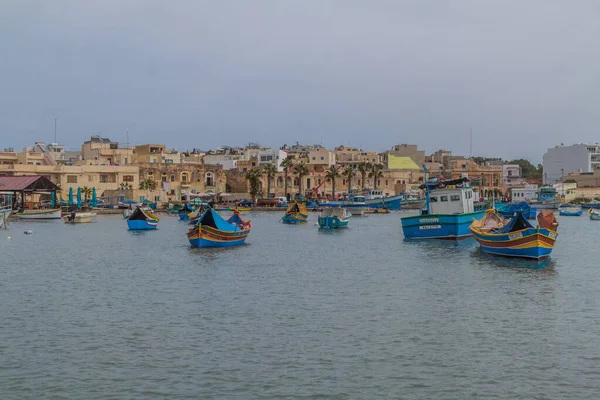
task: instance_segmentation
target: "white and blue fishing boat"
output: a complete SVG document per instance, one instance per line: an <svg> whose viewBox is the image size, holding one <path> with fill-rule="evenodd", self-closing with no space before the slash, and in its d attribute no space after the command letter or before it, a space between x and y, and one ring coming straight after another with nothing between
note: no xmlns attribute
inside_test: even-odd
<svg viewBox="0 0 600 400"><path fill-rule="evenodd" d="M145 209L138 205L136 208L127 220L129 230L156 230L159 220L159 218L155 215L148 209Z"/></svg>
<svg viewBox="0 0 600 400"><path fill-rule="evenodd" d="M8 218L12 212L12 206L8 205L9 206L4 206L0 207L0 229L4 226L8 226L6 220L7 222Z"/></svg>
<svg viewBox="0 0 600 400"><path fill-rule="evenodd" d="M318 216L318 224L321 228L328 229L347 228L352 215L345 208L339 207L323 207L322 211Z"/></svg>
<svg viewBox="0 0 600 400"><path fill-rule="evenodd" d="M339 200L333 200L326 203L320 204L324 207L343 207L347 209L353 216L362 216L369 207L366 202L366 197L361 195L348 195Z"/></svg>
<svg viewBox="0 0 600 400"><path fill-rule="evenodd" d="M365 199L365 203L368 208L386 208L390 210L399 210L401 206L403 195L385 196L382 190L372 190L366 193Z"/></svg>
<svg viewBox="0 0 600 400"><path fill-rule="evenodd" d="M583 213L583 209L582 211L581 207L561 206L559 209L559 215L562 216L581 216Z"/></svg>
<svg viewBox="0 0 600 400"><path fill-rule="evenodd" d="M463 178L452 180L445 180L442 178L427 182L419 187L425 190L426 202L419 215L401 218L402 227L405 239L448 239L453 240L465 238L472 235L469 227L474 219L479 219L485 215L485 211L475 211L473 191L469 184L468 178Z"/></svg>

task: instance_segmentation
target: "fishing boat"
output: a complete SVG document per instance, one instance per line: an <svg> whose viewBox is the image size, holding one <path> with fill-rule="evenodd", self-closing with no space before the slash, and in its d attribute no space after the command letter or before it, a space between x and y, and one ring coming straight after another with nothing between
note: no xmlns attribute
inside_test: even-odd
<svg viewBox="0 0 600 400"><path fill-rule="evenodd" d="M12 212L12 206L4 206L0 207L0 228L4 227L2 226L7 226L7 222L8 218Z"/></svg>
<svg viewBox="0 0 600 400"><path fill-rule="evenodd" d="M365 214L388 214L392 212L389 209L385 208L370 208L365 211Z"/></svg>
<svg viewBox="0 0 600 400"><path fill-rule="evenodd" d="M26 209L21 211L16 214L19 219L38 220L52 220L61 219L61 209L59 208L57 209Z"/></svg>
<svg viewBox="0 0 600 400"><path fill-rule="evenodd" d="M541 210L537 216L537 227L533 227L529 221L520 213L516 212L514 216L508 220L496 214L494 210L488 210L485 216L471 224L470 229L483 251L491 254L503 256L535 259L539 260L548 257L552 252L558 235L557 230L558 224L552 210Z"/></svg>
<svg viewBox="0 0 600 400"><path fill-rule="evenodd" d="M247 212L252 210L252 208L250 207L229 207L229 211L236 212L234 211L241 212Z"/></svg>
<svg viewBox="0 0 600 400"><path fill-rule="evenodd" d="M405 239L448 239L453 240L465 238L473 235L469 229L473 219L477 219L485 216L485 211L475 211L473 191L468 178L465 177L448 181L443 178L430 180L419 187L425 190L426 201L419 215L400 218Z"/></svg>
<svg viewBox="0 0 600 400"><path fill-rule="evenodd" d="M62 217L64 222L72 224L85 223L90 223L94 222L97 213L90 210L74 210Z"/></svg>
<svg viewBox="0 0 600 400"><path fill-rule="evenodd" d="M244 221L240 216L239 212L234 212L232 216L227 220L223 219L217 212L210 208L208 208L202 217L194 227L190 229L187 234L191 247L230 247L244 244L252 228L251 221Z"/></svg>
<svg viewBox="0 0 600 400"><path fill-rule="evenodd" d="M512 203L514 204L523 202L527 202L532 207L539 210L544 209L550 209L557 210L562 203L562 201L557 199L557 190L552 187L544 187L538 188L538 186L533 184L528 184L523 187L517 188L512 188L511 192L512 194Z"/></svg>
<svg viewBox="0 0 600 400"><path fill-rule="evenodd" d="M321 228L328 229L344 228L349 226L348 225L352 215L345 208L339 207L324 207L318 216L318 224Z"/></svg>
<svg viewBox="0 0 600 400"><path fill-rule="evenodd" d="M361 195L347 195L338 200L332 200L328 202L322 204L323 207L343 207L347 209L353 216L360 216L364 215L369 208L366 203L366 197Z"/></svg>
<svg viewBox="0 0 600 400"><path fill-rule="evenodd" d="M151 210L144 208L140 206L137 206L131 215L127 220L128 230L153 230L157 229L159 219Z"/></svg>
<svg viewBox="0 0 600 400"><path fill-rule="evenodd" d="M285 224L294 224L303 223L307 222L308 218L308 214L305 203L292 202L288 207L285 213L281 220Z"/></svg>
<svg viewBox="0 0 600 400"><path fill-rule="evenodd" d="M180 220L185 220L183 221L189 220L191 214L195 211L193 207L189 204L187 203L179 210L178 215Z"/></svg>
<svg viewBox="0 0 600 400"><path fill-rule="evenodd" d="M416 195L411 193L402 193L402 199L400 205L400 209L409 209L418 210L422 208L425 204L426 200L424 198L420 198Z"/></svg>
<svg viewBox="0 0 600 400"><path fill-rule="evenodd" d="M584 209L600 209L600 201L594 199L589 202L581 204L581 208Z"/></svg>
<svg viewBox="0 0 600 400"><path fill-rule="evenodd" d="M590 219L593 220L600 220L600 212L595 209L590 209L589 211L590 215Z"/></svg>
<svg viewBox="0 0 600 400"><path fill-rule="evenodd" d="M399 210L401 206L403 195L385 196L382 190L371 190L366 193L365 200L367 207L372 208L387 208L391 210Z"/></svg>
<svg viewBox="0 0 600 400"><path fill-rule="evenodd" d="M194 225L200 220L207 209L209 208L208 203L204 203L207 205L199 205L194 212L189 215L189 223L190 225Z"/></svg>
<svg viewBox="0 0 600 400"><path fill-rule="evenodd" d="M533 215L533 218L535 218L536 211L532 209L528 202L521 202L519 203L515 203L502 205L496 208L497 213L501 215L506 218L510 218L517 212L521 213L526 219L530 219L530 215Z"/></svg>
<svg viewBox="0 0 600 400"><path fill-rule="evenodd" d="M559 215L562 216L580 216L583 214L583 210L579 207L561 206L559 209Z"/></svg>

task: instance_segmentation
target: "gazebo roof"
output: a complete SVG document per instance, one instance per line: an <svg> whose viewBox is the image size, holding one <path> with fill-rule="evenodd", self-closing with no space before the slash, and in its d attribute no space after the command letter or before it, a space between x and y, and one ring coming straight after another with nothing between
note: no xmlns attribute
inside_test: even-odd
<svg viewBox="0 0 600 400"><path fill-rule="evenodd" d="M57 185L53 183L48 179L42 176L36 175L32 176L0 176L0 192L5 191L3 192L40 191L55 191L60 189Z"/></svg>

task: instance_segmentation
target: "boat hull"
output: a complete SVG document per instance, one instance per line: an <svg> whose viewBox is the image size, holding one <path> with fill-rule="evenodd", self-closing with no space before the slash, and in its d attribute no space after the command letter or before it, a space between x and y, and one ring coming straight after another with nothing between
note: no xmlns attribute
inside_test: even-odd
<svg viewBox="0 0 600 400"><path fill-rule="evenodd" d="M38 220L47 220L60 219L62 218L61 213L61 209L53 209L51 210L26 210L17 214L17 217L21 219Z"/></svg>
<svg viewBox="0 0 600 400"><path fill-rule="evenodd" d="M321 228L328 229L333 229L344 228L348 227L349 219L340 219L336 216L320 216L318 219L318 223Z"/></svg>
<svg viewBox="0 0 600 400"><path fill-rule="evenodd" d="M476 240L480 245L482 250L487 253L501 256L534 259L540 259L547 258L552 252L558 234L547 229L541 229L529 228L524 230L505 234L488 234L479 232L472 230L474 236Z"/></svg>
<svg viewBox="0 0 600 400"><path fill-rule="evenodd" d="M281 222L285 224L294 224L306 223L308 219L307 217L309 216L305 215L293 215L287 214L283 216Z"/></svg>
<svg viewBox="0 0 600 400"><path fill-rule="evenodd" d="M72 215L68 214L62 217L65 223L77 224L78 223L90 223L94 222L94 220L97 214L95 213L76 213L73 221L70 216Z"/></svg>
<svg viewBox="0 0 600 400"><path fill-rule="evenodd" d="M402 227L405 239L445 239L454 240L473 236L469 228L474 219L480 219L485 215L485 211L464 214L436 214L405 217L401 219Z"/></svg>
<svg viewBox="0 0 600 400"><path fill-rule="evenodd" d="M387 208L391 210L399 210L401 206L402 200L402 195L395 196L390 196L381 198L373 199L369 199L365 200L365 203L368 208Z"/></svg>
<svg viewBox="0 0 600 400"><path fill-rule="evenodd" d="M581 210L574 212L565 211L559 210L559 215L562 216L581 216L583 213L583 211Z"/></svg>
<svg viewBox="0 0 600 400"><path fill-rule="evenodd" d="M416 200L403 200L400 205L400 209L421 209L425 204L426 200L424 199L420 199Z"/></svg>
<svg viewBox="0 0 600 400"><path fill-rule="evenodd" d="M179 213L179 219L183 221L186 221L190 219L188 214L186 213Z"/></svg>
<svg viewBox="0 0 600 400"><path fill-rule="evenodd" d="M530 204L532 208L539 209L546 209L557 210L560 206L562 203L562 201L532 201Z"/></svg>
<svg viewBox="0 0 600 400"><path fill-rule="evenodd" d="M152 220L127 220L128 228L130 230L155 230L157 229L158 221Z"/></svg>
<svg viewBox="0 0 600 400"><path fill-rule="evenodd" d="M590 215L590 219L593 220L600 220L600 214L591 213Z"/></svg>
<svg viewBox="0 0 600 400"><path fill-rule="evenodd" d="M250 232L250 229L229 232L227 231L222 231L211 227L203 226L199 224L187 234L189 242L192 247L215 248L238 246L244 244Z"/></svg>
<svg viewBox="0 0 600 400"><path fill-rule="evenodd" d="M0 210L0 227L1 229L4 225L5 226L7 220L12 212L12 208L10 207L5 207L1 209Z"/></svg>

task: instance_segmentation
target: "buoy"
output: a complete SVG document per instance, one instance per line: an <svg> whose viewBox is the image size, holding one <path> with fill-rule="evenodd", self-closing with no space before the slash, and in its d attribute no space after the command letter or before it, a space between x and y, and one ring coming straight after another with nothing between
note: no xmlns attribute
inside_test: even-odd
<svg viewBox="0 0 600 400"><path fill-rule="evenodd" d="M23 232L25 233L24 234L28 235L33 234L33 231L31 230L27 230Z"/></svg>
<svg viewBox="0 0 600 400"><path fill-rule="evenodd" d="M10 240L13 238L10 236L8 236L7 239Z"/></svg>

